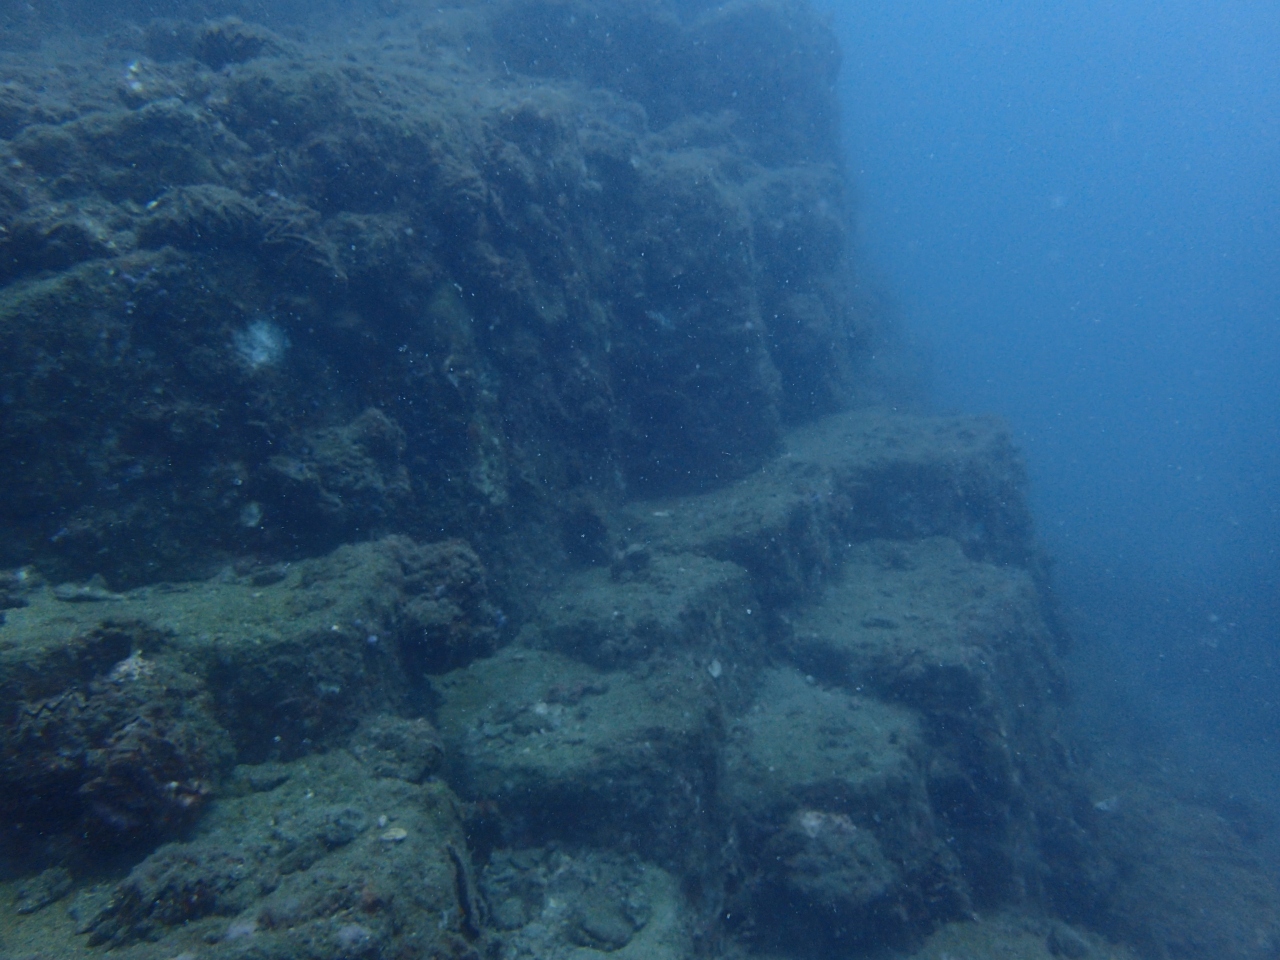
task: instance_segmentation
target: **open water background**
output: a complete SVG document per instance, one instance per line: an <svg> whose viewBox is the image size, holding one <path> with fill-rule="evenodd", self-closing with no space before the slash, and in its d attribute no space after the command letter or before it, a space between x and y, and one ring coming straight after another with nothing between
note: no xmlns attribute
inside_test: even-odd
<svg viewBox="0 0 1280 960"><path fill-rule="evenodd" d="M1113 733L1184 761L1188 776L1223 776L1260 797L1280 795L1280 589L1276 584L1280 530L1280 21L1272 4L1250 0L1051 4L928 0L913 4L828 4L845 50L843 93L864 260L896 304L913 347L924 357L931 402L946 409L998 412L1012 421L1029 463L1040 535L1057 561L1057 578L1079 643L1074 659L1083 701Z"/></svg>

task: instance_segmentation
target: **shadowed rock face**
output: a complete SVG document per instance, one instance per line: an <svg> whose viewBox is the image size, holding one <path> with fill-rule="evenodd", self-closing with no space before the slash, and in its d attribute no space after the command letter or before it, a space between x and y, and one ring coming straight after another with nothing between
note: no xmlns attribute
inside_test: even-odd
<svg viewBox="0 0 1280 960"><path fill-rule="evenodd" d="M840 408L855 382L854 363L864 331L846 287L847 223L831 85L838 57L831 37L801 4L753 3L700 11L669 5L512 3L406 10L327 39L322 30L299 41L240 20L158 19L100 41L51 41L38 52L6 53L13 76L0 120L0 384L6 417L0 424L3 562L36 562L62 576L103 573L114 586L194 574L227 555L298 556L378 532L454 533L523 561L522 550L500 537L553 522L559 496L572 488L600 498L717 486L756 467L778 449L782 424ZM663 52L629 61L618 50Z"/></svg>

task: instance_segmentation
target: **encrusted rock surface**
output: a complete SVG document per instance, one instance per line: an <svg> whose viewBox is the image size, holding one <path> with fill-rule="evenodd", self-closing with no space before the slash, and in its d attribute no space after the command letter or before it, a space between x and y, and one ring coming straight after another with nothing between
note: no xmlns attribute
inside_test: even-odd
<svg viewBox="0 0 1280 960"><path fill-rule="evenodd" d="M28 577L22 606L11 610L0 632L0 790L13 844L44 843L61 835L82 836L94 846L149 845L188 824L223 776L233 755L243 762L292 757L344 741L363 717L404 708L426 662L453 663L489 650L495 635L478 558L460 541L421 546L400 537L340 548L329 556L284 567L230 569L213 581L142 588L126 594L57 590ZM384 719L359 732L370 751L391 749L397 741L422 739ZM439 761L424 755L405 761L421 772Z"/></svg>
<svg viewBox="0 0 1280 960"><path fill-rule="evenodd" d="M112 948L111 956L130 958L170 956L184 948L212 958L253 956L271 958L414 955L479 956L473 946L482 922L456 801L443 784L413 784L395 778L375 777L342 750L324 756L273 766L268 780L260 769L233 782L244 793L223 799L191 839L161 846L109 891L90 891L73 909L89 944Z"/></svg>
<svg viewBox="0 0 1280 960"><path fill-rule="evenodd" d="M891 939L925 917L949 916L970 905L959 859L946 842L944 827L929 801L926 772L931 753L917 714L858 693L823 686L792 667L770 669L764 678L756 702L732 724L725 760L725 792L756 876L756 908L770 916L779 940L804 935L805 929L826 929L830 941L852 943Z"/></svg>
<svg viewBox="0 0 1280 960"><path fill-rule="evenodd" d="M441 731L454 762L453 781L465 797L489 804L504 819L505 841L526 844L553 840L620 848L695 872L716 806L718 751L722 739L713 679L701 664L680 657L643 671L605 673L550 652L511 649L438 680Z"/></svg>
<svg viewBox="0 0 1280 960"><path fill-rule="evenodd" d="M118 26L107 39L62 37L51 22L41 44L0 51L8 78L0 106L0 387L4 400L0 564L35 562L60 580L103 573L113 587L206 574L228 556L291 558L372 534L457 535L533 570L556 551L532 548L564 490L581 487L613 503L635 490L693 489L752 471L776 452L784 425L840 408L859 379L855 361L874 326L853 295L846 263L848 224L832 85L839 54L830 33L803 3L760 1L722 6L521 1L390 7L365 21L287 38L258 23L199 17L210 5L178 1L169 19ZM620 61L617 38L663 44L663 56ZM31 9L28 37L39 37L41 10ZM662 64L681 63L680 84Z"/></svg>
<svg viewBox="0 0 1280 960"><path fill-rule="evenodd" d="M1019 565L1035 565L1032 527L1023 492L1025 472L1003 425L995 419L918 417L872 409L838 414L788 434L780 455L744 481L695 498L623 508L616 533L624 542L651 543L671 552L703 554L737 563L751 572L759 596L776 604L792 603L809 596L840 563L849 543L875 537L904 539L948 535L974 557Z"/></svg>
<svg viewBox="0 0 1280 960"><path fill-rule="evenodd" d="M1036 861L1038 821L1071 816L1071 774L1050 742L1063 687L1020 499L1020 466L995 422L932 419L867 412L835 416L788 438L783 455L752 476L709 494L632 504L608 520L622 547L609 567L570 576L544 600L511 649L438 680L442 728L464 794L504 808L537 810L509 818L509 842L545 841L573 822L607 845L653 853L694 848L717 864L701 872L684 866L733 915L764 918L777 943L805 941L818 950L897 939L983 905L1051 896L1054 885L1078 880ZM623 665L645 656L630 672L596 672L585 664ZM553 646L578 662L549 661L539 646Z"/></svg>
<svg viewBox="0 0 1280 960"><path fill-rule="evenodd" d="M1238 805L1090 773L1061 729L1063 636L1026 504L1024 470L999 421L853 408L877 322L854 297L833 85L839 55L823 22L799 0L385 2L335 33L325 6L174 0L156 20L150 3L64 0L83 30L63 36L46 5L0 3L0 565L0 879L15 908L0 919L4 955L97 958L560 958L825 957L894 949L903 955L1116 956L1115 936L1149 955L1275 960L1280 887L1249 847L1259 828Z"/></svg>
<svg viewBox="0 0 1280 960"><path fill-rule="evenodd" d="M604 668L622 666L660 654L682 654L700 657L705 664L716 658L741 660L758 657L763 621L748 572L735 564L691 554L660 554L651 558L634 552L626 555L626 562L634 565L636 556L644 556L643 566L618 573L617 569L593 568L572 574L560 589L546 598L520 640L531 646L545 646Z"/></svg>
<svg viewBox="0 0 1280 960"><path fill-rule="evenodd" d="M1177 868L1208 883L1252 884L1256 899L1220 902L1215 924L1194 921L1196 899L1152 871L1167 841L1199 822L1187 801L1161 809L1155 794L1098 802L1088 772L1074 763L1058 722L1064 693L1050 599L1023 526L975 539L975 517L1019 516L1017 465L992 424L859 412L805 428L767 468L717 492L592 510L607 545L593 566L564 571L522 624L507 624L488 598L486 570L467 543L384 537L296 563L233 565L211 580L113 591L96 582L52 587L28 570L7 577L7 621L0 629L0 691L15 722L3 726L9 853L44 870L13 891L23 916L42 917L75 890L66 942L142 960L173 956L198 939L210 956L364 955L394 949L432 955L403 931L442 911L454 920L438 930L460 957L476 951L682 956L730 948L809 956L913 943L974 913L1058 911L1157 954L1176 945L1211 943L1224 957L1265 957L1270 881L1231 825L1190 830L1200 854ZM898 529L874 512L871 477L915 476L910 499L929 505ZM1095 950L1099 941L1065 927L974 928L972 936ZM116 882L86 887L92 853L120 848L141 862ZM393 892L424 864L434 864L424 901ZM944 443L930 462L927 437L978 438L975 447ZM1246 944L1241 925L1261 922L1263 933ZM955 476L973 479L965 498L955 498Z"/></svg>

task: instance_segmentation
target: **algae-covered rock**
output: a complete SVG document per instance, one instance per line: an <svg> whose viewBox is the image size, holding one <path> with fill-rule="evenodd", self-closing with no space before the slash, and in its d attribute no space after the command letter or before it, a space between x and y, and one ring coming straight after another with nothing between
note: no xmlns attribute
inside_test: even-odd
<svg viewBox="0 0 1280 960"><path fill-rule="evenodd" d="M7 719L0 727L0 793L7 819L20 828L5 838L19 846L65 835L76 845L149 847L188 826L216 792L234 754L241 762L292 757L341 743L364 718L356 743L372 772L422 782L439 766L441 750L429 723L393 715L405 707L426 663L457 664L488 650L494 631L485 598L483 569L472 551L460 541L425 546L392 537L283 568L248 568L207 581L120 593L25 583L0 635L0 704Z"/></svg>
<svg viewBox="0 0 1280 960"><path fill-rule="evenodd" d="M790 620L785 639L795 661L826 683L864 692L916 710L932 744L925 779L934 816L953 837L951 848L965 866L974 897L1002 896L1022 884L1044 882L1038 867L1019 861L1018 845L1029 828L1028 809L1045 802L1048 822L1062 817L1070 796L1057 794L1065 780L1060 754L1051 736L1065 687L1038 591L1028 570L969 559L954 539L934 537L911 542L872 540L851 547L840 575L821 597Z"/></svg>
<svg viewBox="0 0 1280 960"><path fill-rule="evenodd" d="M214 70L219 70L230 64L241 64L259 57L279 53L287 46L285 41L268 29L258 24L247 23L235 17L229 17L218 21L205 23L193 35L191 54L197 60Z"/></svg>
<svg viewBox="0 0 1280 960"><path fill-rule="evenodd" d="M958 861L949 848L927 791L928 742L918 714L867 695L826 687L792 669L768 670L755 703L731 725L724 770L725 801L740 828L746 854L760 873L762 888L754 905L795 935L808 923L813 928L803 937L816 943L901 936L913 926L953 915L968 903Z"/></svg>
<svg viewBox="0 0 1280 960"><path fill-rule="evenodd" d="M664 960L688 956L692 942L676 877L638 858L590 848L570 852L552 847L505 849L494 853L481 875L480 888L490 906L494 925L504 931L508 950L540 956L570 955L585 960L596 956Z"/></svg>
<svg viewBox="0 0 1280 960"><path fill-rule="evenodd" d="M4 950L158 960L186 957L545 957L836 956L921 942L951 953L1099 949L1100 939L1045 920L1093 921L1155 953L1263 958L1276 942L1268 881L1224 825L1188 829L1201 807L1092 805L1059 722L1061 640L1027 507L1024 471L1007 429L996 420L856 410L877 325L857 298L833 87L839 57L829 27L801 0L380 3L335 29L316 5L179 0L153 21L153 3L69 1L0 7L0 564L0 851L23 878ZM1022 913L1026 929L975 921L968 941L952 921L973 911ZM1196 869L1168 850L1209 850ZM77 37L58 30L53 11L76 18ZM73 916L46 908L69 895Z"/></svg>
<svg viewBox="0 0 1280 960"><path fill-rule="evenodd" d="M366 768L340 751L277 767L271 786L221 801L191 840L163 846L134 868L114 889L107 903L84 921L90 944L111 945L113 957L152 956L144 941L157 941L170 956L187 949L215 958L244 956L245 949L267 958L338 956L443 955L471 957L481 918L455 798L442 784L414 784L395 778L369 778Z"/></svg>
<svg viewBox="0 0 1280 960"><path fill-rule="evenodd" d="M539 842L549 838L636 850L658 862L691 867L690 860L701 855L715 800L717 756L722 739L713 679L703 666L681 659L658 663L645 672L603 671L550 652L509 648L498 655L438 678L434 686L440 700L439 723L450 759L452 781L463 796L493 805L505 818L514 840Z"/></svg>
<svg viewBox="0 0 1280 960"><path fill-rule="evenodd" d="M1243 798L1213 797L1214 787L1177 781L1168 771L1159 776L1122 780L1119 793L1099 800L1090 823L1115 870L1062 902L1090 925L1134 947L1143 956L1209 955L1237 960L1263 960L1280 950L1280 880L1246 825L1230 816Z"/></svg>
<svg viewBox="0 0 1280 960"><path fill-rule="evenodd" d="M216 719L212 698L198 677L184 671L172 657L156 656L166 639L139 622L107 621L36 663L14 657L9 648L2 686L8 720L0 729L0 795L6 821L20 829L7 840L30 843L43 832L71 831L83 844L98 848L149 846L192 824L232 759L231 739Z"/></svg>
<svg viewBox="0 0 1280 960"><path fill-rule="evenodd" d="M573 574L559 590L545 598L521 640L529 644L545 646L603 668L615 668L663 653L683 652L698 655L708 664L714 659L741 664L758 656L762 619L746 571L736 565L693 555L657 555L633 571L625 565L637 563L633 553L612 569L592 568Z"/></svg>
<svg viewBox="0 0 1280 960"><path fill-rule="evenodd" d="M1035 584L1026 570L968 559L955 540L935 536L908 543L883 540L866 541L849 550L838 580L827 588L821 599L794 618L788 644L796 660L829 679L847 685L866 684L884 696L931 711L962 713L1001 708L1007 692L1036 684L1042 696L1062 688L1063 681L1048 651L1052 641Z"/></svg>
<svg viewBox="0 0 1280 960"><path fill-rule="evenodd" d="M673 552L701 554L735 563L750 571L757 594L770 605L797 603L815 595L829 574L839 568L851 544L878 537L904 541L944 534L959 543L968 556L1025 567L1036 560L1030 517L1023 494L1024 472L1004 426L995 419L920 417L869 410L835 415L790 433L781 454L751 476L704 495L628 505L620 511L617 527L627 541Z"/></svg>
<svg viewBox="0 0 1280 960"><path fill-rule="evenodd" d="M927 799L920 790L919 766L926 752L918 717L911 712L876 699L823 686L792 668L768 670L753 705L732 724L725 774L726 791L739 816L755 830L775 830L799 810L814 809L855 817L867 830L873 823L928 822Z"/></svg>
<svg viewBox="0 0 1280 960"><path fill-rule="evenodd" d="M860 828L846 815L806 809L794 815L765 848L765 856L776 862L779 887L792 899L837 915L836 925L859 922L870 927L870 917L889 906L892 892L902 884L899 869L887 859L878 841L870 831Z"/></svg>
<svg viewBox="0 0 1280 960"><path fill-rule="evenodd" d="M829 76L838 58L828 29L803 6L759 1L706 11L615 2L575 8L525 1L386 11L335 40L320 33L288 39L258 23L166 9L166 20L10 57L25 82L0 119L0 387L6 410L0 445L24 453L0 461L4 564L36 563L57 579L102 574L119 586L206 575L221 562L251 553L277 560L324 552L353 537L401 531L424 540L451 533L502 553L519 575L557 556L538 534L556 523L560 494L577 486L614 503L628 490L696 490L752 471L778 450L784 424L845 406L866 331L844 270L848 230ZM611 24L632 37L666 36L684 85L649 56L623 69ZM540 39L554 27L555 56Z"/></svg>
<svg viewBox="0 0 1280 960"><path fill-rule="evenodd" d="M443 745L437 732L430 722L423 717L409 718L380 714L366 719L352 737L348 749L374 776L395 778L414 783L421 783L440 772L444 757Z"/></svg>

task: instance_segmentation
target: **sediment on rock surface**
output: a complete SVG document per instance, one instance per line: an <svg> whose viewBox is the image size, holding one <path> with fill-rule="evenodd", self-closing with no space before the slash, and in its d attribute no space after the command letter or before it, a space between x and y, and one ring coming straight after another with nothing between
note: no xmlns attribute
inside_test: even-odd
<svg viewBox="0 0 1280 960"><path fill-rule="evenodd" d="M755 918L767 943L804 943L814 951L910 938L975 908L1043 898L1046 888L1077 881L1070 868L1046 873L1036 859L1040 821L1070 817L1077 790L1052 741L1063 685L1036 575L1008 559L1036 557L1019 494L1022 474L997 423L855 413L836 416L788 437L784 454L753 475L712 493L631 504L604 519L620 546L610 567L570 575L543 600L510 649L436 680L443 737L462 794L500 810L506 841L520 846L564 840L561 824L583 824L595 843L670 856L693 848L715 859L704 872L677 858L662 861L730 914ZM911 479L885 494L886 477Z"/></svg>
<svg viewBox="0 0 1280 960"><path fill-rule="evenodd" d="M0 527L0 749L4 852L24 870L19 916L81 949L133 960L184 956L546 956L667 958L759 951L811 958L936 938L951 952L958 920L1010 910L1042 950L1091 949L1098 941L1064 925L1097 923L1158 955L1206 945L1231 960L1271 960L1273 885L1231 827L1187 831L1149 796L1116 813L1089 791L1058 728L1060 634L1026 505L1023 469L1006 428L995 420L848 410L876 322L854 300L832 83L838 59L829 31L803 2L751 0L729 4L567 0L384 6L338 36L226 18L227 4L177 2L166 19L122 25L140 5L92 6L125 14L106 38L43 36L44 8L1 7L0 179ZM1254 883L1255 900L1210 899L1222 922L1198 928L1195 897L1161 876L1166 838L1207 844L1233 866L1198 877ZM126 869L100 884L92 869L107 853Z"/></svg>
<svg viewBox="0 0 1280 960"><path fill-rule="evenodd" d="M191 839L161 846L113 886L73 905L89 944L111 949L111 956L150 956L147 941L162 942L167 950L194 949L209 957L243 956L247 947L260 957L360 956L385 954L474 956L480 926L474 882L459 852L466 850L456 801L442 783L413 784L394 777L369 777L370 771L340 750L322 757L271 766L272 778L247 770L236 782L240 794L223 799Z"/></svg>
<svg viewBox="0 0 1280 960"><path fill-rule="evenodd" d="M189 583L116 594L100 590L56 589L29 577L0 630L0 788L11 829L5 841L38 846L69 841L94 847L151 846L190 825L223 780L233 756L241 762L285 759L342 744L363 719L382 713L409 713L413 690L425 682L424 663L457 664L491 651L496 636L495 615L485 600L483 570L473 552L459 541L421 546L401 537L341 548L330 555L285 567L247 567L204 583ZM370 747L404 738L388 728L382 735L363 730Z"/></svg>
<svg viewBox="0 0 1280 960"><path fill-rule="evenodd" d="M287 39L253 22L172 17L95 42L87 38L4 55L17 81L0 118L0 390L7 400L0 444L24 454L3 459L0 563L35 562L57 579L103 574L114 587L205 574L236 554L287 560L392 530L431 540L454 533L528 571L557 556L537 534L555 521L557 496L575 487L611 503L634 491L691 490L745 474L777 452L782 426L844 405L871 320L859 312L846 281L847 222L829 82L838 56L829 33L803 5L756 2L691 12L676 4L547 5L525 1L404 10L337 38ZM596 45L611 32L667 38L669 52L702 80L680 88L650 59L626 67ZM531 55L527 42L552 17L558 56Z"/></svg>
<svg viewBox="0 0 1280 960"><path fill-rule="evenodd" d="M485 570L467 544L387 538L290 565L244 565L210 581L116 592L96 583L50 587L32 573L7 579L1 692L23 716L56 717L63 702L93 710L96 691L141 689L153 677L204 718L186 741L159 725L154 735L223 753L189 819L132 839L147 856L127 879L76 900L82 933L119 951L141 951L149 937L173 951L195 930L230 954L248 937L271 953L352 937L394 943L396 906L379 892L399 861L368 858L378 849L397 850L417 828L374 811L391 803L305 804L313 839L284 829L270 847L306 861L306 881L328 892L306 910L261 878L288 873L264 859L249 883L216 832L247 792L268 796L299 768L278 761L310 754L348 771L324 791L359 800L367 791L426 789L465 827L465 842L438 838L419 852L455 877L458 950L482 943L687 956L687 933L808 956L893 942L903 948L973 911L1059 909L1078 923L1085 905L1110 904L1106 927L1140 941L1152 932L1114 892L1138 829L1119 837L1063 749L1056 721L1063 690L1038 576L967 537L973 518L1010 510L1005 449L990 422L847 414L806 430L770 468L717 492L601 510L600 523L620 545L608 563L566 573L518 629L507 629L487 598ZM917 476L910 498L930 506L894 539L872 510L825 506L858 502L872 476ZM22 795L16 749L24 725L6 727L6 796ZM33 912L78 886L51 873L47 895L30 885ZM188 888L214 891L196 913L170 911ZM346 849L361 852L359 888L344 880ZM965 501L953 500L955 475L984 478ZM921 437L989 437L966 452ZM51 749L64 749L74 725L47 723ZM1032 546L1006 533L998 550L1034 557ZM83 822L70 815L44 827L68 832ZM1185 899L1168 890L1170 918L1185 912ZM1222 950L1232 946L1227 922L1214 929ZM228 776L229 744L245 764ZM58 845L24 851L47 859ZM823 431L840 445L811 444Z"/></svg>

